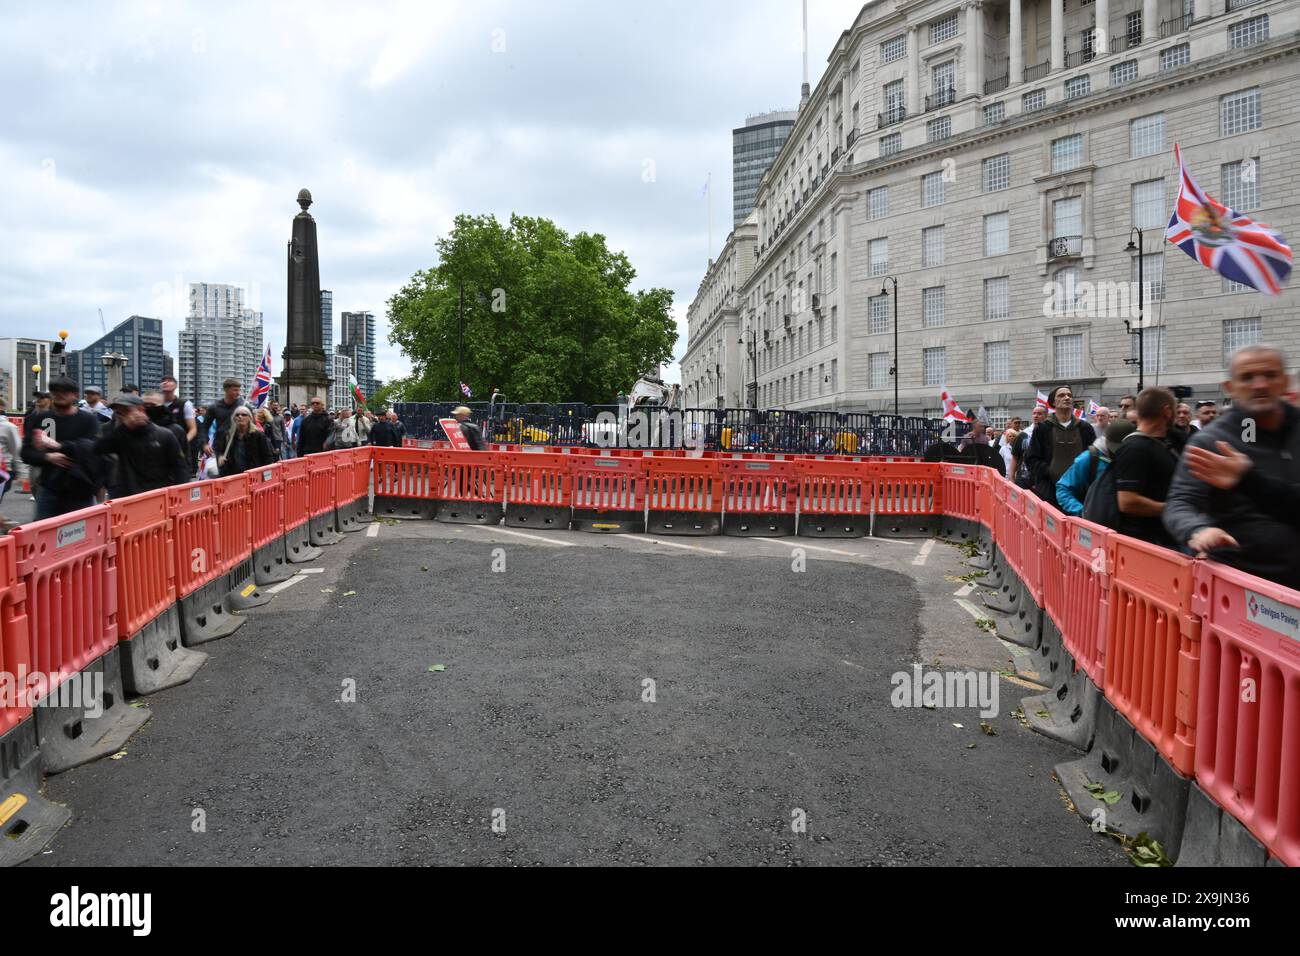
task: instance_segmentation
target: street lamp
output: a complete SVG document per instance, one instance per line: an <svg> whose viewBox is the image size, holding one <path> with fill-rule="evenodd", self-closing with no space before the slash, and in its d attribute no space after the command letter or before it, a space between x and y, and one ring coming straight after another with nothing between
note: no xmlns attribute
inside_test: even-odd
<svg viewBox="0 0 1300 956"><path fill-rule="evenodd" d="M1140 228L1132 227L1125 251L1138 253L1138 325L1136 333L1127 319L1125 320L1126 332L1130 335L1138 335L1138 357L1136 361L1138 368L1138 379L1137 390L1139 394L1143 389L1144 361L1144 291L1143 235ZM1125 359L1125 364L1134 364L1134 359ZM1137 236L1137 244L1133 243L1134 232Z"/></svg>
<svg viewBox="0 0 1300 956"><path fill-rule="evenodd" d="M899 417L899 387L898 364L898 333L899 329L898 310L898 285L896 277L886 276L882 283L881 295L886 297L890 294L888 289L884 283L893 282L894 328L894 345L892 363L889 373L893 380L894 386L894 416Z"/></svg>
<svg viewBox="0 0 1300 956"><path fill-rule="evenodd" d="M746 391L746 400L750 406L756 408L757 402L756 334L755 329L750 327L745 330L749 337L748 354L751 365L751 377L749 382L745 383ZM737 345L746 345L743 333ZM752 387L754 398L750 398L748 392Z"/></svg>

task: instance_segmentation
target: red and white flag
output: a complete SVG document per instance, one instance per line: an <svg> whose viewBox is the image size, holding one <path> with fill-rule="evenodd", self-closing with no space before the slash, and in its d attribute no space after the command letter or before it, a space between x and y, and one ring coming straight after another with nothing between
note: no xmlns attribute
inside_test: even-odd
<svg viewBox="0 0 1300 956"><path fill-rule="evenodd" d="M962 410L945 386L942 390L940 396L943 406L943 420L951 420L969 422L973 420L971 416Z"/></svg>
<svg viewBox="0 0 1300 956"><path fill-rule="evenodd" d="M1047 394L1039 390L1036 394L1036 407L1042 407L1050 411L1051 407L1049 404Z"/></svg>

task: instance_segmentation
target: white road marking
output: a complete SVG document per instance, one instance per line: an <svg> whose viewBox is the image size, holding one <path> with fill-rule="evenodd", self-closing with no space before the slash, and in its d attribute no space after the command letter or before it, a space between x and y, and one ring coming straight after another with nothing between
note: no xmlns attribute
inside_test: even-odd
<svg viewBox="0 0 1300 956"><path fill-rule="evenodd" d="M808 550L821 551L845 556L856 557L862 556L854 552L801 543L798 539L785 540L755 536L752 540L762 541L791 548L798 548Z"/></svg>
<svg viewBox="0 0 1300 956"><path fill-rule="evenodd" d="M893 538L882 536L869 536L860 540L868 540L878 542L894 543L910 547L916 539Z"/></svg>
<svg viewBox="0 0 1300 956"><path fill-rule="evenodd" d="M621 535L628 539L705 553L726 556L729 552L669 541L656 537L639 535Z"/></svg>
<svg viewBox="0 0 1300 956"><path fill-rule="evenodd" d="M841 663L862 670L866 670L866 668L859 664L846 660L842 660Z"/></svg>
<svg viewBox="0 0 1300 956"><path fill-rule="evenodd" d="M379 536L380 524L374 521L366 531L366 536L371 538Z"/></svg>
<svg viewBox="0 0 1300 956"><path fill-rule="evenodd" d="M476 525L467 525L466 527L476 528L491 533L505 534L535 541L548 543L564 547L575 547L576 543L546 537L530 533L515 531L496 526Z"/></svg>
<svg viewBox="0 0 1300 956"><path fill-rule="evenodd" d="M954 596L961 598L967 596L975 590L975 585L971 583L967 583L954 592Z"/></svg>
<svg viewBox="0 0 1300 956"><path fill-rule="evenodd" d="M324 574L326 569L322 568L307 568L305 569L301 569L296 573L301 574Z"/></svg>
<svg viewBox="0 0 1300 956"><path fill-rule="evenodd" d="M298 575L296 575L284 581L266 589L269 594L277 594L301 582L306 579Z"/></svg>
<svg viewBox="0 0 1300 956"><path fill-rule="evenodd" d="M992 620L988 615L983 612L970 602L963 599L956 599L956 603L962 607L974 618L978 621L983 620Z"/></svg>
<svg viewBox="0 0 1300 956"><path fill-rule="evenodd" d="M925 565L929 556L935 545L935 539L929 539L923 544L917 557L913 559L912 564L918 566Z"/></svg>

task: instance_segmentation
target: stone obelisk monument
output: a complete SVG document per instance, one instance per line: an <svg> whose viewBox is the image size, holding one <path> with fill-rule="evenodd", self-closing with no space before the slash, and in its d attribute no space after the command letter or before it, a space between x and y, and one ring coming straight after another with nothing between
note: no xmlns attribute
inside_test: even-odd
<svg viewBox="0 0 1300 956"><path fill-rule="evenodd" d="M287 278L287 342L283 354L282 373L278 379L281 403L287 408L292 402L302 406L318 395L328 403L328 389L331 382L322 343L321 303L317 236L315 219L307 211L312 202L311 193L303 188L296 198L302 210L293 219L292 236L288 245Z"/></svg>

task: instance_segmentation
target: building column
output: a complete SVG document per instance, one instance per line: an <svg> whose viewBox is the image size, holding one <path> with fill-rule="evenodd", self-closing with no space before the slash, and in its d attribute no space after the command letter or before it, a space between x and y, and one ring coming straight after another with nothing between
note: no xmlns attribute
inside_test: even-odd
<svg viewBox="0 0 1300 956"><path fill-rule="evenodd" d="M1064 0L1051 0L1050 17L1050 45L1049 58L1050 70L1054 72L1059 71L1064 68ZM1154 3L1154 0L1148 1Z"/></svg>
<svg viewBox="0 0 1300 956"><path fill-rule="evenodd" d="M1159 39L1159 18L1157 0L1143 0L1142 8L1143 30L1143 43L1150 42Z"/></svg>
<svg viewBox="0 0 1300 956"><path fill-rule="evenodd" d="M965 96L978 96L983 94L983 46L982 42L983 26L982 4L976 0L966 5L965 83Z"/></svg>
<svg viewBox="0 0 1300 956"><path fill-rule="evenodd" d="M919 114L920 65L918 27L913 26L909 28L907 40L907 57L908 61L906 83L906 111L908 116Z"/></svg>
<svg viewBox="0 0 1300 956"><path fill-rule="evenodd" d="M1210 6L1210 0L1194 0L1194 7L1193 12L1194 20L1199 22L1211 15Z"/></svg>
<svg viewBox="0 0 1300 956"><path fill-rule="evenodd" d="M1109 0L1095 0L1095 18L1094 55L1099 56L1106 55L1109 51L1109 29L1110 15Z"/></svg>
<svg viewBox="0 0 1300 956"><path fill-rule="evenodd" d="M1010 0L1009 75L1009 85L1014 86L1023 81L1023 39L1021 15L1021 0Z"/></svg>

